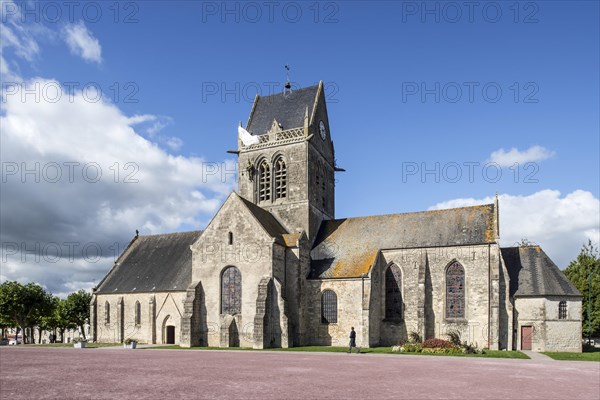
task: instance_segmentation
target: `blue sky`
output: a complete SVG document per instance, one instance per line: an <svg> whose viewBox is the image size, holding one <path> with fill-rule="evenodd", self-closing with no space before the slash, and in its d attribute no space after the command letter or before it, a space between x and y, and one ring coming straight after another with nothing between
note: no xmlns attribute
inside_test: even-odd
<svg viewBox="0 0 600 400"><path fill-rule="evenodd" d="M82 2L69 13L67 2L26 3L2 1L3 163L94 161L94 150L103 162L136 163L142 181L134 189L124 184L90 188L84 184L61 187L7 180L13 190L3 195L3 226L12 226L8 215L19 215L9 204L31 202L30 208L47 208L53 211L25 220L18 233L2 231L3 243L47 243L53 236L30 233L50 230L57 238L88 237L105 248L113 241L125 244L137 227L143 234L203 228L234 184L226 182L198 180L198 165L234 161L225 151L235 148L237 121L246 121L257 89L262 96L282 89L287 63L295 86L308 86L324 80L337 161L347 172L337 174L336 215L342 217L415 211L488 202L496 192L500 195L502 245L510 245L522 237L543 245L562 269L588 238L598 243L599 207L599 6L595 1L475 2L471 10L462 2L236 2L164 1ZM66 272L50 277L30 265L3 259L2 279L40 280L55 291L66 291L99 279L110 265L104 258L91 267L83 261L62 267ZM36 81L74 87L80 101L82 87L98 87L103 99L75 112L62 100L48 103L47 94L35 105L31 95L23 100L20 89ZM54 211L58 207L66 213L75 208L101 222L100 226ZM37 121L41 127L33 135L24 121ZM127 203L143 190L146 202ZM80 197L94 199L85 206L74 200ZM124 118L123 126L102 124ZM422 169L436 170L440 172L421 176ZM137 146L149 143L154 150ZM104 179L111 173L104 167Z"/></svg>

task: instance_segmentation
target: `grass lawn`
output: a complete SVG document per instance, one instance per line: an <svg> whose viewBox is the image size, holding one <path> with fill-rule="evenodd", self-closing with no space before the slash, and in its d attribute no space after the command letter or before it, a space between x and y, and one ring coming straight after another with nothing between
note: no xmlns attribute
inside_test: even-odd
<svg viewBox="0 0 600 400"><path fill-rule="evenodd" d="M587 350L581 353L563 352L544 352L544 354L556 360L564 360L587 361L600 361L600 348L592 348L594 349Z"/></svg>
<svg viewBox="0 0 600 400"><path fill-rule="evenodd" d="M472 357L495 358L506 358L529 359L527 355L519 351L503 351L485 350L484 354L439 354L417 353L404 353L392 352L391 347L374 347L361 349L361 353L366 354L388 354L407 355L440 356ZM297 352L334 352L343 353L348 351L348 347L314 346L301 346L303 347L279 348L260 350L255 351L274 351ZM208 347L200 347L184 348L174 345L164 346L151 347L150 349L204 350L254 350L250 348L230 348Z"/></svg>

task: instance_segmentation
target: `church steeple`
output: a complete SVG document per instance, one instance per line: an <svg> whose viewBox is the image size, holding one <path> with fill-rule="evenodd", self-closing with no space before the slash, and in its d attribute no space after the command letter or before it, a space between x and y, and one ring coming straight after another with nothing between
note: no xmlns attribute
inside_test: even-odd
<svg viewBox="0 0 600 400"><path fill-rule="evenodd" d="M323 81L317 85L264 97L256 96L246 128L253 138L254 144L238 140L238 149L240 170L238 182L238 189L241 196L273 213L290 232L304 230L312 240L322 220L334 218L334 175L335 171L333 143L330 134L323 84Z"/></svg>

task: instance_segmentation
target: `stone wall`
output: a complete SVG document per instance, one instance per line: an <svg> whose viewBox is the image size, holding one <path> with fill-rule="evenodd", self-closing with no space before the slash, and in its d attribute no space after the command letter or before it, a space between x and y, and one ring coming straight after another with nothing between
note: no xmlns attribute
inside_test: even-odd
<svg viewBox="0 0 600 400"><path fill-rule="evenodd" d="M369 347L368 330L364 318L361 300L364 292L363 285L369 279L324 279L322 280L308 280L306 284L306 340L309 345L348 346L350 329L353 325L357 334L356 339L357 346L364 347ZM328 289L333 290L337 296L337 324L326 324L321 322L321 294Z"/></svg>
<svg viewBox="0 0 600 400"><path fill-rule="evenodd" d="M555 296L550 297L520 297L515 299L516 330L515 346L520 351L522 344L521 332L523 326L533 326L532 351L556 351L581 352L582 340L581 311L581 299ZM559 301L567 301L567 319L558 319Z"/></svg>
<svg viewBox="0 0 600 400"><path fill-rule="evenodd" d="M204 290L205 306L206 311L207 339L209 346L221 346L222 340L224 317L221 313L221 277L224 270L231 266L237 267L241 274L241 313L235 316L235 328L240 341L234 341L242 347L254 347L254 321L257 308L258 288L262 279L273 277L273 265L277 264L276 273L279 279L283 281L281 262L284 252L267 233L236 195L232 194L222 207L199 239L192 247L192 280L201 282ZM233 243L229 244L229 231L233 236Z"/></svg>
<svg viewBox="0 0 600 400"><path fill-rule="evenodd" d="M490 301L490 262L499 263L498 258L493 258L490 253L491 247L497 256L497 246L480 245L478 246L464 246L401 250L384 250L375 268L371 273L373 280L373 293L371 297L372 323L379 323L379 329L371 326L372 332L379 331L379 337L372 337L372 341L380 345L392 345L407 339L407 335L412 331L418 332L423 338L433 337L447 339L446 334L451 330L460 330L462 339L475 344L481 348L490 346L490 321ZM461 263L465 271L465 318L460 320L450 320L445 317L446 299L446 268L455 260ZM401 323L384 321L385 301L384 273L387 266L394 263L402 270L402 291L404 306L404 319Z"/></svg>
<svg viewBox="0 0 600 400"><path fill-rule="evenodd" d="M175 327L175 344L180 344L181 320L186 292L160 292L158 293L102 294L97 295L97 316L96 335L97 341L110 343L121 342L129 338L134 338L143 343L155 343L162 344L166 343L166 326L171 325ZM136 301L141 305L140 324L136 324L135 315ZM106 324L106 302L110 303L110 322Z"/></svg>

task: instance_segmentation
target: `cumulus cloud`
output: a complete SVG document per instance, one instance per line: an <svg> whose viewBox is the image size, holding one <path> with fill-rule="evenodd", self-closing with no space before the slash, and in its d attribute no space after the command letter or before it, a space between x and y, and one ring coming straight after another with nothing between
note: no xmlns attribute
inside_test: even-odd
<svg viewBox="0 0 600 400"><path fill-rule="evenodd" d="M556 153L538 145L535 145L523 151L513 148L507 151L503 148L500 149L491 153L490 158L490 162L494 162L498 164L502 167L509 167L515 164L515 163L522 164L529 162L535 162L544 160L553 157Z"/></svg>
<svg viewBox="0 0 600 400"><path fill-rule="evenodd" d="M2 279L14 279L39 282L56 293L68 292L75 281L82 287L90 287L100 280L138 228L142 234L176 231L183 226L200 228L211 217L228 193L235 187L234 162L173 155L137 132L137 124L154 119L149 115L126 116L115 105L105 101L89 102L79 91L72 96L64 96L58 101L22 102L19 95L7 96L0 122L2 129L2 180L1 203ZM29 87L61 86L57 81L37 79L26 82Z"/></svg>
<svg viewBox="0 0 600 400"><path fill-rule="evenodd" d="M590 240L596 243L600 242L600 201L592 193L582 190L577 190L562 197L560 192L556 190L543 190L527 196L505 194L499 195L500 229L500 241L502 246L514 246L522 239L526 239L541 246L561 269L565 268L578 254L583 244ZM481 199L469 198L459 198L436 204L429 209L442 209L493 203L493 197L486 197Z"/></svg>
<svg viewBox="0 0 600 400"><path fill-rule="evenodd" d="M89 62L102 63L101 46L99 42L87 28L81 20L80 22L66 25L64 29L64 38L71 52Z"/></svg>

